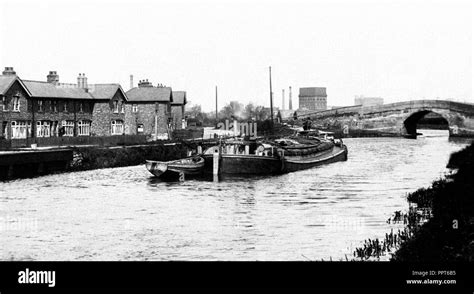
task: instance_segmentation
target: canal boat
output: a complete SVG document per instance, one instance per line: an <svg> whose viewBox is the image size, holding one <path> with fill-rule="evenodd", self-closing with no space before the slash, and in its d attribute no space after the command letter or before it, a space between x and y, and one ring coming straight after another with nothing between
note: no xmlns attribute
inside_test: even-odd
<svg viewBox="0 0 474 294"><path fill-rule="evenodd" d="M332 162L347 160L347 148L340 139L330 140L326 140L311 136L295 136L271 140L249 141L234 139L221 141L219 145L213 146L205 150L202 156L205 162L203 172L216 174L245 174L264 175L286 173L309 168Z"/></svg>
<svg viewBox="0 0 474 294"><path fill-rule="evenodd" d="M218 159L218 174L276 174L281 172L281 159L277 154L277 147L262 142L242 140L238 139L221 140L218 145L206 149L202 155L205 161L204 173L209 174L214 173L214 158L217 153Z"/></svg>
<svg viewBox="0 0 474 294"><path fill-rule="evenodd" d="M158 177L162 177L177 176L180 174L197 174L201 173L205 163L203 158L199 156L190 157L166 162L158 161L146 160L146 167L149 172Z"/></svg>

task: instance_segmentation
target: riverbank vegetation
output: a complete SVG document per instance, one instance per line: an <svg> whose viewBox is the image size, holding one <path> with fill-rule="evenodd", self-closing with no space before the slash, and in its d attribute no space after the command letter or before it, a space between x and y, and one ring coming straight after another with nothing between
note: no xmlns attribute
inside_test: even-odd
<svg viewBox="0 0 474 294"><path fill-rule="evenodd" d="M379 257L395 250L390 260L397 261L424 262L474 261L474 159L474 143L458 152L452 154L447 166L455 170L450 174L436 181L428 188L422 188L408 195L407 199L411 205L407 213L395 212L395 216L387 222L398 222L403 221L405 228L394 235L393 231L385 236L384 240L366 240L363 246L354 250L354 256L359 260L365 260Z"/></svg>
<svg viewBox="0 0 474 294"><path fill-rule="evenodd" d="M423 208L431 210L432 217L418 230L414 236L402 244L392 259L398 261L474 261L474 177L474 142L471 145L451 156L447 167L458 169L457 171L443 179L437 181L428 189L421 189L409 195L408 200Z"/></svg>

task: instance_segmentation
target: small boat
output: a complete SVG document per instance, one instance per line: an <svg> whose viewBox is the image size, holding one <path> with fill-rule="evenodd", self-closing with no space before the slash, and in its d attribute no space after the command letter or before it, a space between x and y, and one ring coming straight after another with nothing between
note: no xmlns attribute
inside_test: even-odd
<svg viewBox="0 0 474 294"><path fill-rule="evenodd" d="M176 176L182 173L185 174L197 174L201 173L205 162L203 158L199 156L190 157L166 162L158 161L146 160L146 166L147 170L154 175L158 177L172 176Z"/></svg>

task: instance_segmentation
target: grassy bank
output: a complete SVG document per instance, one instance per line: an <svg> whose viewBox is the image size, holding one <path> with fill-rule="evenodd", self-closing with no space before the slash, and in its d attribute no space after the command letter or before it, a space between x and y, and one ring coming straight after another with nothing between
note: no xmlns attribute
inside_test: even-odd
<svg viewBox="0 0 474 294"><path fill-rule="evenodd" d="M138 146L136 147L110 148L88 147L73 147L74 158L70 166L69 171L87 170L100 168L119 167L144 164L147 159L150 160L166 161L186 157L188 148L184 144L168 145L159 144L161 145Z"/></svg>
<svg viewBox="0 0 474 294"><path fill-rule="evenodd" d="M402 243L392 258L397 261L474 261L474 142L471 145L456 153L452 154L448 164L449 168L457 168L457 172L443 179L434 182L430 188L418 190L408 196L408 200L421 208L431 210L432 217L424 224L418 228L411 238Z"/></svg>

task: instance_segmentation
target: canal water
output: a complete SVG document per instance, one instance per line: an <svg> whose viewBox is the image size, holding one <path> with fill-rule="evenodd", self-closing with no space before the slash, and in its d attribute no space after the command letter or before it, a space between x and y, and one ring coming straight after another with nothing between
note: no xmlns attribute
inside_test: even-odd
<svg viewBox="0 0 474 294"><path fill-rule="evenodd" d="M236 178L215 183L203 180L190 180L183 182L163 182L152 177L143 166L104 169L46 176L0 183L0 260L340 260L351 259L354 248L362 245L365 239L382 238L392 229L396 230L402 226L386 223L395 211L408 209L406 194L428 185L449 171L445 168L450 154L464 147L468 142L449 142L447 131L423 131L424 135L415 140L396 138L354 138L345 140L349 150L348 161L278 176L245 178Z"/></svg>

